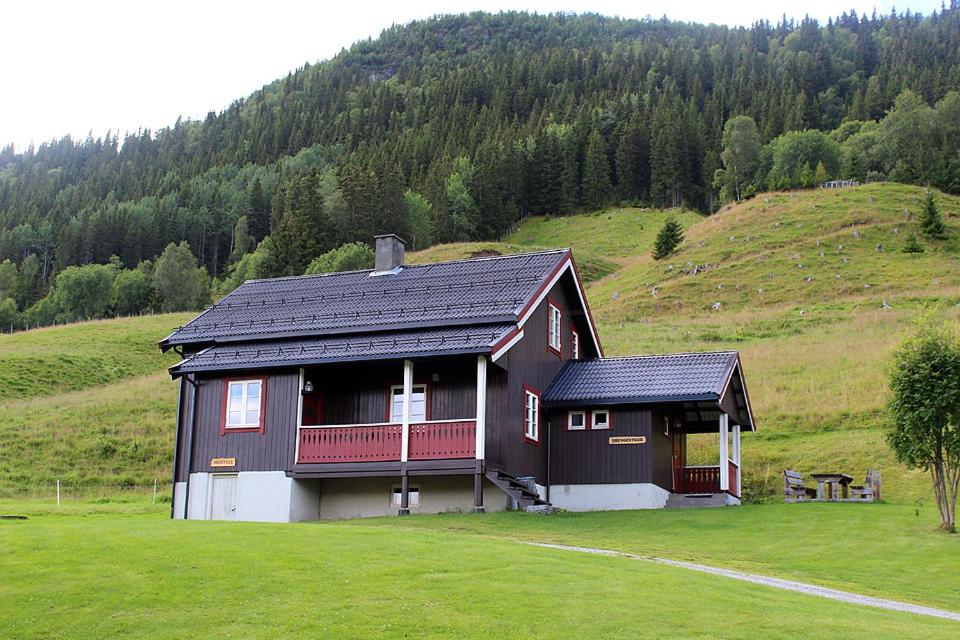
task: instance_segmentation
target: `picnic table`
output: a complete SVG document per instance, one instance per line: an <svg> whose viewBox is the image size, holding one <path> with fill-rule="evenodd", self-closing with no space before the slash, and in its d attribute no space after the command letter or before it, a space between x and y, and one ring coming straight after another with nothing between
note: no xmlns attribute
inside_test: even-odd
<svg viewBox="0 0 960 640"><path fill-rule="evenodd" d="M816 501L836 501L841 499L845 500L849 499L849 486L853 480L853 477L842 473L814 473L810 475L818 484Z"/></svg>

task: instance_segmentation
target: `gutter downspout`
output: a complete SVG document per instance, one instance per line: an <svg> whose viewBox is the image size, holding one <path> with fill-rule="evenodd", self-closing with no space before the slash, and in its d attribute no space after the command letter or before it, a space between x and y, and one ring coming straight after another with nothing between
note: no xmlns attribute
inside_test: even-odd
<svg viewBox="0 0 960 640"><path fill-rule="evenodd" d="M191 407L191 418L188 442L186 449L187 460L186 477L186 483L184 503L184 515L183 519L188 519L189 507L190 485L190 475L192 470L193 450L192 450L196 427L197 408L199 384L187 375L183 377L193 388L192 402Z"/></svg>
<svg viewBox="0 0 960 640"><path fill-rule="evenodd" d="M551 422L548 418L547 423L547 434L546 432L547 440L547 450L546 473L545 498L546 502L550 503L551 483Z"/></svg>

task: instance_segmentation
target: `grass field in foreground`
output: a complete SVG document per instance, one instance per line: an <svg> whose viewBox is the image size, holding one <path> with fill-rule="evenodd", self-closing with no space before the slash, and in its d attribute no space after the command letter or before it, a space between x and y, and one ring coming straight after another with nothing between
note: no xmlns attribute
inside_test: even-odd
<svg viewBox="0 0 960 640"><path fill-rule="evenodd" d="M157 515L99 515L71 518L48 515L17 522L0 521L0 601L13 605L0 607L0 638L102 638L106 637L381 638L415 637L460 638L668 638L689 637L770 638L817 637L956 638L957 623L854 606L650 563L531 547L510 541L463 535L450 518L408 518L400 528L357 523L281 525L168 521ZM508 514L504 517L458 517L461 527L534 523L547 527L561 520ZM422 530L420 524L445 530Z"/></svg>

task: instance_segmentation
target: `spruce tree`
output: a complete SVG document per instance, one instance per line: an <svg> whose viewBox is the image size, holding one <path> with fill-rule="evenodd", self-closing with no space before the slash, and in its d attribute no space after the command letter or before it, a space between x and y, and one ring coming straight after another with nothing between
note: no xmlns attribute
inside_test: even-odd
<svg viewBox="0 0 960 640"><path fill-rule="evenodd" d="M677 247L684 239L684 234L681 226L675 219L671 217L665 223L658 233L655 242L653 254L654 259L660 260L666 257L675 251Z"/></svg>
<svg viewBox="0 0 960 640"><path fill-rule="evenodd" d="M612 189L610 179L610 166L607 154L606 143L602 135L598 130L594 130L589 137L583 171L582 188L582 195L584 204L592 208L599 208L604 204Z"/></svg>
<svg viewBox="0 0 960 640"><path fill-rule="evenodd" d="M945 228L943 219L938 207L932 191L927 191L926 197L921 215L921 228L924 234L931 238L942 238L945 233Z"/></svg>

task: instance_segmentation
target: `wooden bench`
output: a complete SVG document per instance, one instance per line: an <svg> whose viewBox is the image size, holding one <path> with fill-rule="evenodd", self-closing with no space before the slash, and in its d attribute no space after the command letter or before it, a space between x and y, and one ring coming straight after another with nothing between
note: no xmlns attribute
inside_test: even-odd
<svg viewBox="0 0 960 640"><path fill-rule="evenodd" d="M882 481L880 472L875 470L868 470L864 486L850 486L850 499L859 501L872 502L882 499Z"/></svg>
<svg viewBox="0 0 960 640"><path fill-rule="evenodd" d="M784 470L784 494L786 503L805 501L816 497L816 490L805 486L802 474L791 470Z"/></svg>

